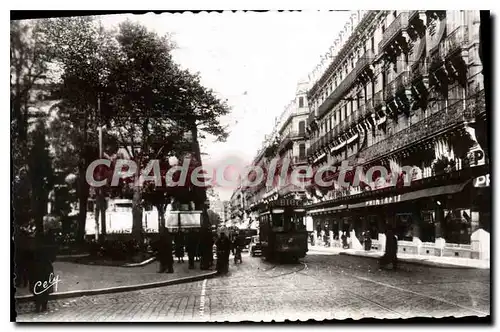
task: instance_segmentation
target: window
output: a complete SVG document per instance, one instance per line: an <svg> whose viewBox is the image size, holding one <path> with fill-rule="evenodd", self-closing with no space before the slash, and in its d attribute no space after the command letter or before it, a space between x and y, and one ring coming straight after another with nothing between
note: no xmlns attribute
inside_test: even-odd
<svg viewBox="0 0 500 332"><path fill-rule="evenodd" d="M300 145L299 143L299 158L301 159L305 158L305 154L306 150L305 143L301 143Z"/></svg>
<svg viewBox="0 0 500 332"><path fill-rule="evenodd" d="M300 108L304 107L304 102L303 97L299 97L299 106Z"/></svg>
<svg viewBox="0 0 500 332"><path fill-rule="evenodd" d="M371 39L371 51L374 52L375 52L375 45L374 36L372 36Z"/></svg>
<svg viewBox="0 0 500 332"><path fill-rule="evenodd" d="M299 124L299 135L303 135L305 132L305 121L300 121Z"/></svg>

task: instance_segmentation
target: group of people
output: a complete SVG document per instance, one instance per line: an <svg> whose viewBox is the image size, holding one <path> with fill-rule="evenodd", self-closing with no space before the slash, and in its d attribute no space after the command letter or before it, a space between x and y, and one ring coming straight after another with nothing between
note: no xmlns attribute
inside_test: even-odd
<svg viewBox="0 0 500 332"><path fill-rule="evenodd" d="M165 231L160 234L160 238L156 245L157 253L157 257L160 264L159 273L167 272L168 273L173 273L174 271L173 265L174 261L173 253L174 253L178 263L184 263L185 250L186 252L187 250L189 269L195 269L195 261L200 261L200 268L203 270L207 270L212 266L213 262L212 248L214 241L211 232L202 230L201 232L197 232L179 233L173 236L169 233Z"/></svg>
<svg viewBox="0 0 500 332"><path fill-rule="evenodd" d="M187 249L189 269L195 269L194 265L195 261L200 260L200 269L205 270L212 268L214 262L213 251L212 249L215 243L216 248L217 258L216 268L219 273L228 273L230 251L234 254L241 253L241 248L239 238L232 242L224 232L218 236L214 236L209 230L197 233L191 232L184 234L180 233L173 236L167 232L163 232L160 236L160 239L157 244L157 256L160 264L159 273L174 273L174 258L172 254L174 252L178 263L184 263L185 247Z"/></svg>

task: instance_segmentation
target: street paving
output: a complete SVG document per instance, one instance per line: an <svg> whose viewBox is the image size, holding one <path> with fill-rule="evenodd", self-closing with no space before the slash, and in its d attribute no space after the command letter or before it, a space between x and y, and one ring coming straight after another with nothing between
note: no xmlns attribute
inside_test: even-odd
<svg viewBox="0 0 500 332"><path fill-rule="evenodd" d="M359 257L340 255L328 255L311 251L299 264L276 264L244 255L242 265L235 265L231 262L229 275L201 281L152 289L120 293L58 300L49 302L49 312L40 314L30 312L25 308L18 307L17 322L42 321L211 321L263 321L343 319L383 318L487 316L490 312L490 270L437 268L403 263L398 271L379 270L375 260Z"/></svg>

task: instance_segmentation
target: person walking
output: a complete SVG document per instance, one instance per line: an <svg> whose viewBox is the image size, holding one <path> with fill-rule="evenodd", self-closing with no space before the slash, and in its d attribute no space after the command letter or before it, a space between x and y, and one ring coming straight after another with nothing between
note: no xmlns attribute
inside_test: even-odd
<svg viewBox="0 0 500 332"><path fill-rule="evenodd" d="M193 232L189 232L187 238L187 245L188 259L189 269L194 269L194 263L196 252L196 248L197 242L196 244L195 236Z"/></svg>
<svg viewBox="0 0 500 332"><path fill-rule="evenodd" d="M366 231L364 234L364 243L365 251L370 251L371 249L372 241L370 231Z"/></svg>
<svg viewBox="0 0 500 332"><path fill-rule="evenodd" d="M343 249L348 249L349 247L347 240L347 236L345 231L344 231L341 238L342 241L342 245Z"/></svg>
<svg viewBox="0 0 500 332"><path fill-rule="evenodd" d="M184 261L184 242L183 235L182 233L178 233L176 236L175 241L175 254L178 260L178 263L183 263Z"/></svg>
<svg viewBox="0 0 500 332"><path fill-rule="evenodd" d="M174 273L173 269L172 244L172 240L170 236L167 231L163 231L158 242L158 259L160 263L159 273L163 273L167 270L167 273Z"/></svg>
<svg viewBox="0 0 500 332"><path fill-rule="evenodd" d="M228 271L229 260L230 246L230 241L226 234L222 232L216 242L217 252L217 269L218 273L227 273Z"/></svg>
<svg viewBox="0 0 500 332"><path fill-rule="evenodd" d="M397 246L398 248L397 238L394 233L391 227L386 232L386 247L385 252L380 261L380 268L386 267L387 265L392 263L392 268L393 270L397 270L398 261L397 260Z"/></svg>

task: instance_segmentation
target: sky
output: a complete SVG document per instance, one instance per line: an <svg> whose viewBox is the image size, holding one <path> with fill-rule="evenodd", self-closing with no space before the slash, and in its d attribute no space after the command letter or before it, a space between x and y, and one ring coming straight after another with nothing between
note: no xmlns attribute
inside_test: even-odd
<svg viewBox="0 0 500 332"><path fill-rule="evenodd" d="M202 13L127 15L116 15L102 16L101 20L106 27L110 28L127 19L139 22L161 35L170 34L177 47L173 52L174 60L182 67L194 73L199 72L203 85L214 90L222 100L226 100L231 109L231 114L220 120L228 126L230 134L226 142L217 143L210 139L201 142L204 164L218 165L224 160L237 159L238 163L249 164L261 146L266 134L271 133L275 120L295 96L296 86L299 81L307 80L308 75L320 62L321 56L325 54L349 18L349 11L310 11L308 12L267 12L261 13L247 12ZM215 188L222 200L228 200L232 193L231 189Z"/></svg>

